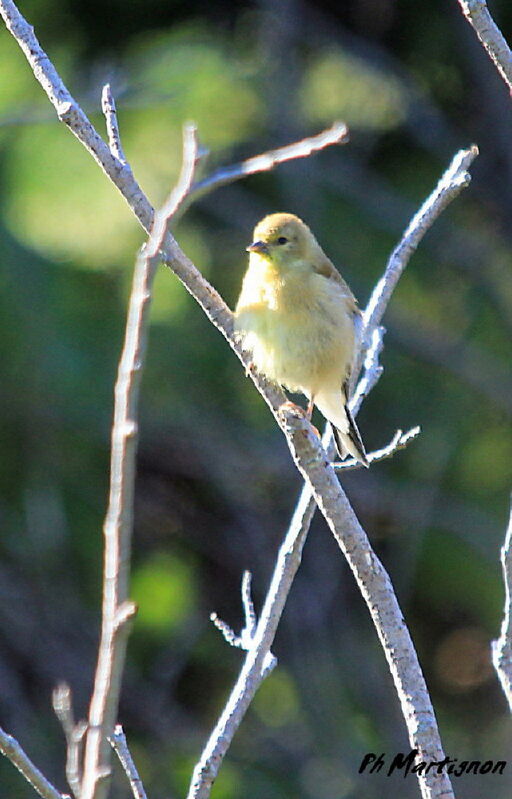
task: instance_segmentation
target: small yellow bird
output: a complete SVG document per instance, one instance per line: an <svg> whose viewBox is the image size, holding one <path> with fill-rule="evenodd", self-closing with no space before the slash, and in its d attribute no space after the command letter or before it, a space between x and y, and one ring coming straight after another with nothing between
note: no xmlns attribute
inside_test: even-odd
<svg viewBox="0 0 512 799"><path fill-rule="evenodd" d="M348 286L321 248L307 225L294 214L277 213L265 217L255 228L252 243L247 248L250 254L249 263L235 311L235 330L240 337L244 349L251 352L254 366L270 379L295 392L303 393L309 400L307 416L310 420L314 404L332 425L337 448L342 459L349 454L365 466L369 465L361 437L347 405L350 376L362 321L361 313Z"/></svg>

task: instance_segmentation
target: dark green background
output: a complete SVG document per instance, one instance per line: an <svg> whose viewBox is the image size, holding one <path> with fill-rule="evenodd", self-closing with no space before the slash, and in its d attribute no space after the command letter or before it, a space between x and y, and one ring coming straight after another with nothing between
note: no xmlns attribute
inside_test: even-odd
<svg viewBox="0 0 512 799"><path fill-rule="evenodd" d="M344 478L351 501L392 578L426 673L448 755L460 759L508 759L511 727L489 657L489 643L499 632L503 598L499 561L512 481L512 268L510 222L512 207L512 106L507 90L453 1L411 3L374 0L347 2L85 2L34 0L20 5L70 89L102 130L99 101L103 81L112 81L126 152L153 204L161 203L180 169L180 126L195 120L213 168L316 132L338 118L351 125L351 143L219 190L189 210L175 231L181 245L232 306L236 300L253 225L267 212L288 209L307 220L364 305L400 233L458 149L476 141L482 151L472 170L475 179L421 244L389 307L383 377L360 414L359 425L369 450L387 443L397 427L423 426L420 439L392 460ZM15 43L3 28L0 32L0 524L0 720L63 791L64 742L50 707L51 688L62 678L72 685L77 716L86 715L96 652L100 603L101 527L106 502L112 394L134 255L144 236L128 209L79 143L59 123ZM192 768L240 667L241 653L226 646L207 618L213 609L238 630L241 620L239 585L243 569L251 569L258 607L301 485L281 435L232 353L176 279L163 267L157 280L147 369L143 381L132 591L141 608L131 637L120 715L151 799L184 796ZM418 796L416 781L356 775L364 753L408 750L403 722L381 649L351 575L323 522L317 518L275 642L279 667L258 692L212 791L213 799L374 799ZM458 797L510 796L512 763L503 777L470 777L456 781ZM8 762L0 762L1 795L14 799L34 795ZM491 4L498 23L512 41L512 6L504 0ZM117 774L113 796L128 797L127 783Z"/></svg>

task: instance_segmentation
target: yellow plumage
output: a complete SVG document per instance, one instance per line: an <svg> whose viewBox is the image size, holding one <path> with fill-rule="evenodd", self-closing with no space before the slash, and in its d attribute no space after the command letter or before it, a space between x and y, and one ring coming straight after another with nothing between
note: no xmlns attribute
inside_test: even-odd
<svg viewBox="0 0 512 799"><path fill-rule="evenodd" d="M249 263L235 313L235 329L242 339L244 349L251 351L255 367L269 378L293 391L305 394L310 401L310 413L314 403L337 430L336 440L342 457L348 452L367 466L367 461L361 438L346 406L348 384L357 342L357 330L360 324L360 312L349 288L322 250L308 227L297 217L291 214L278 213L264 218L255 228L253 243L247 248L250 252Z"/></svg>

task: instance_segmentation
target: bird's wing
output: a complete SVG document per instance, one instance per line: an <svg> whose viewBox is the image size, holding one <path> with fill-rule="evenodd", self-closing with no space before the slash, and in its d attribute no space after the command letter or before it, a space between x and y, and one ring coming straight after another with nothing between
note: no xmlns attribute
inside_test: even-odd
<svg viewBox="0 0 512 799"><path fill-rule="evenodd" d="M349 309L355 315L359 316L361 312L358 307L357 301L346 282L329 259L322 252L322 257L314 260L313 264L313 268L316 273L331 281L341 289L348 302Z"/></svg>
<svg viewBox="0 0 512 799"><path fill-rule="evenodd" d="M346 282L327 256L322 252L320 257L314 259L313 268L316 273L332 281L334 285L340 289L347 300L348 310L352 315L353 319L355 337L353 359L347 365L347 370L344 383L342 390L345 394L346 399L348 399L348 387L350 380L353 364L357 352L361 344L361 339L363 320L357 301Z"/></svg>

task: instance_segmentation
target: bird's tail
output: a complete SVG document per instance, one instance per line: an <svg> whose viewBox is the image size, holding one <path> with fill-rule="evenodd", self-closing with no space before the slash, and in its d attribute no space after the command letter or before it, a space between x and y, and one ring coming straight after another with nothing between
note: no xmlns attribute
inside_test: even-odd
<svg viewBox="0 0 512 799"><path fill-rule="evenodd" d="M345 458L348 453L367 468L369 467L369 463L366 454L365 448L356 424L347 408L347 415L349 419L349 429L348 433L344 433L332 424L333 433L338 453L341 459Z"/></svg>
<svg viewBox="0 0 512 799"><path fill-rule="evenodd" d="M315 396L315 403L320 411L331 423L337 450L341 459L345 458L349 454L364 466L369 467L366 451L356 424L342 394L336 392L336 394L319 395Z"/></svg>

